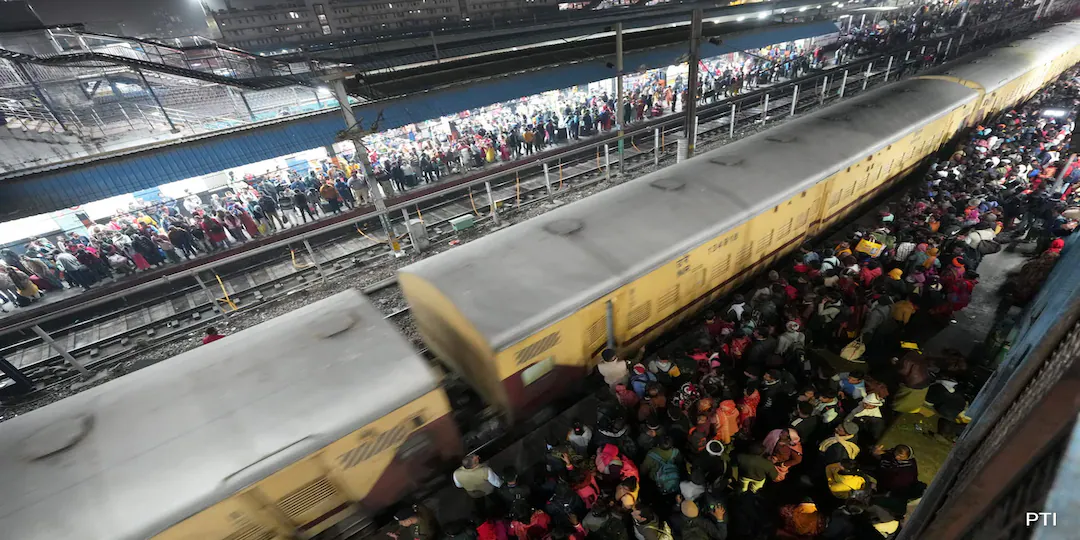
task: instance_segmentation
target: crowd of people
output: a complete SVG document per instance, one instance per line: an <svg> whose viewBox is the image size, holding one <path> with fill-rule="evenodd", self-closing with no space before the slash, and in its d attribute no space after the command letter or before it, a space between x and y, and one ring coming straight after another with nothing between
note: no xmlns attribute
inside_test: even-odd
<svg viewBox="0 0 1080 540"><path fill-rule="evenodd" d="M374 188L389 198L421 184L435 183L447 175L462 173L494 163L513 161L565 140L574 140L615 129L618 118L614 94L592 86L551 93L555 98L524 98L461 114L444 130L429 127L422 134L415 125L373 135L369 154L375 178L367 179L355 155L326 160L305 175L290 168L246 177L221 194L191 194L181 199L139 204L128 212L118 213L109 222L49 240L35 237L24 247L24 254L11 253L7 266L26 276L12 275L13 285L0 280L0 306L5 310L32 304L42 293L70 287L88 289L104 280L127 275L221 250L293 226L369 203ZM909 17L879 25L865 24L832 44L787 43L767 47L750 54L733 54L702 61L700 70L702 99L708 102L730 97L782 79L798 77L808 70L843 61L843 57L891 48L934 32L945 14L953 18L959 13L944 6L922 8ZM681 110L686 100L686 80L681 74L669 81L664 69L627 77L627 97L620 115L626 125Z"/></svg>
<svg viewBox="0 0 1080 540"><path fill-rule="evenodd" d="M803 245L789 261L706 313L698 329L638 358L625 359L606 349L596 371L599 400L595 422L574 420L565 435L548 440L543 463L526 471L493 468L471 454L453 474L453 482L473 502L470 515L437 525L423 503L405 507L391 536L400 540L431 538L480 539L722 540L727 538L854 539L892 538L926 487L912 437L931 437L946 445L965 429L967 401L974 391L966 357L952 349L929 355L918 348L967 307L978 284L980 265L1008 245L1033 247L1034 256L1006 287L1005 304L1025 304L1045 280L1076 225L1073 194L1054 191L1057 177L1072 185L1080 170L1056 170L1069 148L1078 95L1074 71L1028 103L973 131L953 153L930 167L926 177L865 220L825 245ZM890 426L905 414L916 430L892 437L889 448L881 444ZM1043 114L1051 105L1067 112L1067 117Z"/></svg>
<svg viewBox="0 0 1080 540"><path fill-rule="evenodd" d="M10 249L0 250L0 267L7 275L0 275L0 307L5 311L30 305L48 292L72 288L88 290L104 280L125 276L219 251L270 234L279 229L351 208L368 200L367 184L356 172L347 177L342 170L326 165L323 170L303 176L293 173L288 176L288 182L261 181L206 199L191 193L181 200L148 204L86 229L86 234L75 232L53 238L31 238L20 255Z"/></svg>

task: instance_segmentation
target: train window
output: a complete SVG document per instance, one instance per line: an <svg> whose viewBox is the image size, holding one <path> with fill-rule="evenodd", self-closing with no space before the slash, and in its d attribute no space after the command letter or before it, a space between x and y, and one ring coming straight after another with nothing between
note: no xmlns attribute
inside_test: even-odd
<svg viewBox="0 0 1080 540"><path fill-rule="evenodd" d="M851 171L851 167L848 167L846 170L846 172L850 173Z"/></svg>
<svg viewBox="0 0 1080 540"><path fill-rule="evenodd" d="M801 193L801 197L804 198L807 196L807 192L805 191Z"/></svg>
<svg viewBox="0 0 1080 540"><path fill-rule="evenodd" d="M866 160L868 162L872 161L873 157L873 155L869 156L868 156Z"/></svg>
<svg viewBox="0 0 1080 540"><path fill-rule="evenodd" d="M892 149L892 145L888 145L886 149L886 150L890 150Z"/></svg>
<svg viewBox="0 0 1080 540"><path fill-rule="evenodd" d="M552 356L538 362L525 369L522 373L523 386L528 386L536 382L553 370L555 363L554 357Z"/></svg>

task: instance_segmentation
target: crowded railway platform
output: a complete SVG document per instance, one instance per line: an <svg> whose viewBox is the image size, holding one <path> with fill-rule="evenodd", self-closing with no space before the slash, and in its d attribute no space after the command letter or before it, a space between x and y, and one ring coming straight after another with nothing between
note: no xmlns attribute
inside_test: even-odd
<svg viewBox="0 0 1080 540"><path fill-rule="evenodd" d="M35 306L70 296L98 285L121 282L127 277L209 254L221 254L250 241L274 236L277 232L369 204L373 186L390 199L429 184L446 182L599 133L606 133L616 128L613 94L606 84L596 84L495 105L462 115L450 122L432 121L373 135L369 144L375 182L366 180L354 153L321 160L302 170L288 168L256 174L247 171L222 193L189 193L173 199L159 197L155 202L130 202L128 211L54 238L31 238L25 243L3 249L4 264L26 275L37 289L13 287L0 306L6 313L20 306ZM943 5L919 12L910 20L887 20L852 30L850 21L841 43L788 43L747 54L738 53L702 62L702 102L709 103L794 78L812 69L834 67L846 59L891 48L935 32ZM626 77L628 98L622 115L627 126L683 110L686 70L684 66ZM913 68L933 59L933 53L910 62Z"/></svg>
<svg viewBox="0 0 1080 540"><path fill-rule="evenodd" d="M432 369L358 291L347 291L240 332L208 333L203 344L178 357L2 423L0 470L16 479L0 501L0 526L35 539L83 530L89 538L176 536L278 535L322 531L360 505L386 509L411 490L415 500L399 506L393 537L645 538L794 537L863 538L895 534L934 466L927 440L944 447L967 427L967 400L992 364L979 356L963 358L933 343L968 320L1028 303L1068 251L1074 225L1070 142L1077 101L1074 63L1080 59L1080 27L1070 22L949 68L956 80L932 76L899 82L620 185L400 269L397 279L435 364ZM452 504L428 506L419 488L451 459L472 448L488 419L526 427L560 393L577 400L587 374L593 390L561 427L516 442L540 464L478 459L475 452L441 477ZM1013 245L1034 255L1008 283L994 311L983 285L1023 258L1009 252ZM746 167L756 181L732 190L729 167ZM458 398L462 386L483 409L480 415ZM45 482L52 489L27 504L19 495L36 494ZM920 417L912 431L905 434L903 419ZM378 376L354 380L369 364ZM1038 61L1046 51L1056 52L1050 65ZM803 163L796 179L785 163ZM850 223L854 209L872 212ZM60 430L40 429L64 417ZM111 434L129 432L121 446ZM961 144L939 150L956 135Z"/></svg>
<svg viewBox="0 0 1080 540"><path fill-rule="evenodd" d="M544 435L526 442L539 464L522 469L518 455L501 454L484 463L470 455L453 475L454 486L403 507L385 533L396 540L427 538L546 538L663 539L792 538L849 539L895 538L969 420L966 409L993 366L991 344L983 342L1003 314L1032 300L1071 241L1080 201L1071 190L1080 173L1067 159L1080 91L1075 68L1032 99L979 126L889 200L821 242L807 244L743 290L714 304L703 316L641 355L626 359L607 349L595 371L595 400L545 427Z"/></svg>

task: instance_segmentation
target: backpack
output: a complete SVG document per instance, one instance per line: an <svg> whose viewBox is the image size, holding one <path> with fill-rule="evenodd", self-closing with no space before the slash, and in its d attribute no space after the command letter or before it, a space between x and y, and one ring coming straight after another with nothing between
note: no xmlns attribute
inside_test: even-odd
<svg viewBox="0 0 1080 540"><path fill-rule="evenodd" d="M679 454L677 449L673 449L670 461L664 461L655 453L650 452L647 457L660 465L654 474L654 480L661 492L667 494L679 491L680 475L678 469L674 462Z"/></svg>
<svg viewBox="0 0 1080 540"><path fill-rule="evenodd" d="M977 250L980 254L984 255L998 253L1002 247L1000 243L994 240L983 240L977 245Z"/></svg>
<svg viewBox="0 0 1080 540"><path fill-rule="evenodd" d="M656 532L658 540L674 540L670 527L666 522L662 522L657 525L650 525L645 528L650 529Z"/></svg>

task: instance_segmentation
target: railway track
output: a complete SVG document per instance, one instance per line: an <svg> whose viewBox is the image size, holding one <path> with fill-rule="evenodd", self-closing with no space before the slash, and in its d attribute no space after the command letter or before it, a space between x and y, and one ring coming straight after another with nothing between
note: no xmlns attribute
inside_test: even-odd
<svg viewBox="0 0 1080 540"><path fill-rule="evenodd" d="M416 254L402 259L387 257L389 247L378 239L386 234L374 228L366 232L356 229L343 234L329 234L309 250L297 247L281 257L239 268L223 276L209 275L200 276L211 290L187 282L162 295L104 314L99 314L50 331L51 335L95 375L85 381L54 349L34 335L0 349L0 353L22 368L41 389L15 409L64 395L183 351L168 352L172 346L197 338L197 332L210 323L242 327L273 315L273 306L291 298L304 298L346 286L360 287L415 344L420 342L408 309L392 277L397 266L415 260ZM549 196L543 175L492 182L493 201L486 200L486 194L449 196L416 211L424 220L434 247L429 253L442 251L451 240L467 241L477 230L460 235L449 230L449 219L468 213L479 214L479 229L491 228L491 203L509 221L525 219L575 197L588 196L586 192L605 188L610 172L598 153L559 163L558 187ZM731 130L731 114L725 109L706 107L699 117L698 149L705 149L725 143L733 136L744 136L789 115L797 114L840 99L839 87L843 84L846 98L895 77L900 64L889 70L861 72L842 81L825 79L825 84L811 92L784 94L749 105L746 99L736 114L736 130ZM676 128L661 129L659 145L650 134L628 139L625 170L630 176L675 162ZM406 237L402 218L394 220L395 235Z"/></svg>

